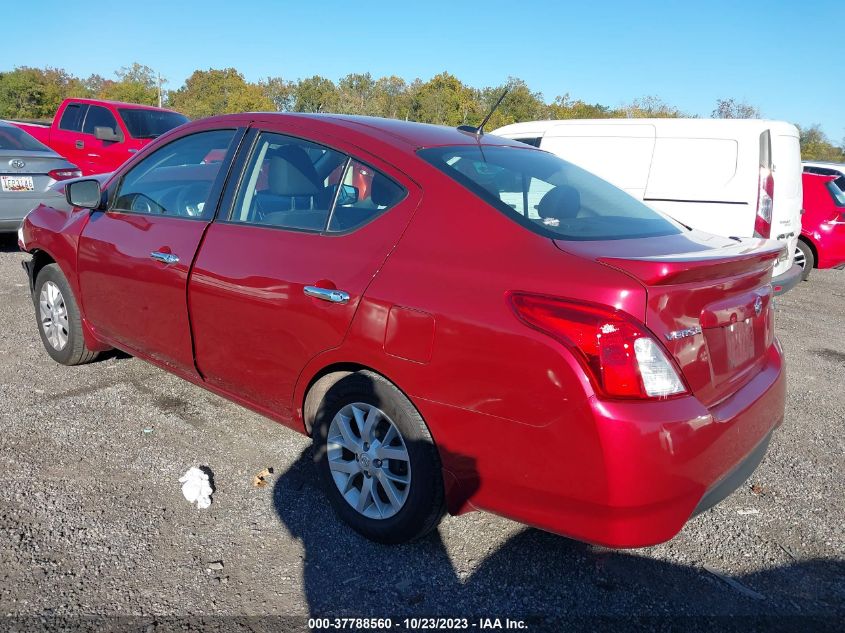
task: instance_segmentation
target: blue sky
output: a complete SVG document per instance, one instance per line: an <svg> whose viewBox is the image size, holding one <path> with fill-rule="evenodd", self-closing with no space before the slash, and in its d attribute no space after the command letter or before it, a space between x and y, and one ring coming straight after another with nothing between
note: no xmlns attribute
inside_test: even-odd
<svg viewBox="0 0 845 633"><path fill-rule="evenodd" d="M252 81L274 75L292 79L319 74L335 80L351 71L425 79L445 69L472 86L499 85L510 76L520 77L549 101L560 94L613 106L647 95L655 95L687 112L708 116L718 98L732 97L759 106L766 117L809 125L818 122L836 144L845 139L845 85L841 71L845 55L845 31L841 3L824 0L808 4L781 0L726 2L545 2L522 0L475 2L429 0L425 2L234 0L229 1L89 0L74 4L33 0L14 13L15 27L4 26L0 47L0 71L20 65L61 67L83 77L95 72L108 77L118 68L137 61L160 71L174 90L195 69L235 67Z"/></svg>

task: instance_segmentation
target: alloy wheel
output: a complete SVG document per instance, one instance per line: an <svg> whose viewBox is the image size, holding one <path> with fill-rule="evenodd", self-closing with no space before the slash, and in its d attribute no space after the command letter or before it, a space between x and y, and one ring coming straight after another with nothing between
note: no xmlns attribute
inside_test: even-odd
<svg viewBox="0 0 845 633"><path fill-rule="evenodd" d="M804 253L801 248L797 247L796 246L794 258L794 263L800 266L802 270L805 269L806 263L806 259Z"/></svg>
<svg viewBox="0 0 845 633"><path fill-rule="evenodd" d="M328 465L334 482L346 502L360 514L371 519L386 519L395 515L402 509L408 497L411 481L411 467L409 455L404 439L396 426L382 410L368 403L355 402L345 406L335 415L330 424L327 441L327 451Z"/></svg>
<svg viewBox="0 0 845 633"><path fill-rule="evenodd" d="M57 284L52 281L47 281L42 287L39 297L39 309L41 326L48 341L55 350L60 351L67 345L69 328L67 309L64 298Z"/></svg>

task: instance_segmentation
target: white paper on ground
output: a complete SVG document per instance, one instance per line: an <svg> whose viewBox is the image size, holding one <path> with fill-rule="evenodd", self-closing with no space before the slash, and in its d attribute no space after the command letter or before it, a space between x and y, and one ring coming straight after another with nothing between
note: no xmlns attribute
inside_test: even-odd
<svg viewBox="0 0 845 633"><path fill-rule="evenodd" d="M182 492L187 501L192 503L196 502L199 509L205 509L209 507L211 503L211 494L214 492L209 481L207 473L197 467L191 467L179 480L182 485Z"/></svg>

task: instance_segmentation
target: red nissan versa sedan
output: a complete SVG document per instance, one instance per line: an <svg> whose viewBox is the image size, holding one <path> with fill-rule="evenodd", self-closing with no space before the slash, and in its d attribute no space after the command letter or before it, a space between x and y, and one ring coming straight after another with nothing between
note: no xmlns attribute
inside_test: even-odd
<svg viewBox="0 0 845 633"><path fill-rule="evenodd" d="M318 115L243 114L209 118L182 126L157 139L109 178L72 181L66 188L69 208L39 207L28 215L21 233L40 334L50 356L66 365L88 362L110 347L118 348L312 436L317 467L335 511L357 531L379 542L405 542L434 528L443 513L481 508L570 537L613 547L645 546L669 539L694 515L735 490L756 467L784 413L785 376L781 349L774 336L770 278L780 247L771 241L719 237L686 229L586 171L523 143L450 128L371 118Z"/></svg>

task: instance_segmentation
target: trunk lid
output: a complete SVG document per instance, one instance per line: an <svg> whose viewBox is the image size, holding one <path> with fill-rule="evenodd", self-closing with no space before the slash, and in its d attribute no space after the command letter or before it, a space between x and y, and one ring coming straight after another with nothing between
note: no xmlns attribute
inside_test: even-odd
<svg viewBox="0 0 845 633"><path fill-rule="evenodd" d="M761 369L773 340L774 328L771 281L773 266L783 246L770 240L729 238L692 231L684 234L633 240L578 242L557 240L556 245L562 250L589 258L625 273L639 281L647 289L646 314L638 315L675 360L691 390L703 404L710 406L730 396Z"/></svg>

